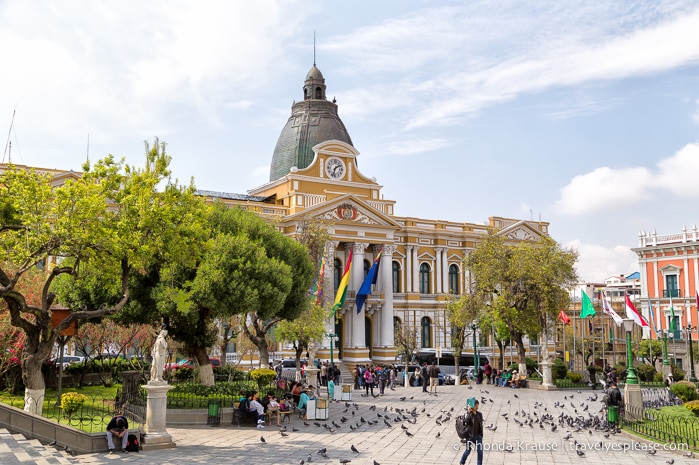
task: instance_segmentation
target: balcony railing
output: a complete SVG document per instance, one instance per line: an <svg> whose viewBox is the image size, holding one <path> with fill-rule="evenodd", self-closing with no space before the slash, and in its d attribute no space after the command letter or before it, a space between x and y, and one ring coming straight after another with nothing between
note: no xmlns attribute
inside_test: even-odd
<svg viewBox="0 0 699 465"><path fill-rule="evenodd" d="M664 290L663 291L663 296L664 298L675 297L680 297L680 289L666 289Z"/></svg>

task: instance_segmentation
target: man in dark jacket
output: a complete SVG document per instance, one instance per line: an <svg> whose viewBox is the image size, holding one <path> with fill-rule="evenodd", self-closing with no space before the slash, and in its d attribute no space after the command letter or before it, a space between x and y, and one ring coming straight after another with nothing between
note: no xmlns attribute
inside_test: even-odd
<svg viewBox="0 0 699 465"><path fill-rule="evenodd" d="M466 449L463 454L460 461L460 465L464 465L472 449L475 448L477 455L477 465L482 465L483 459L483 415L478 411L479 407L479 403L476 399L473 407L468 406L468 412L466 416L466 425L470 427L471 435L466 444Z"/></svg>
<svg viewBox="0 0 699 465"><path fill-rule="evenodd" d="M439 375L441 371L439 367L437 366L435 361L433 361L431 366L428 371L429 376L430 380L430 394L436 394L438 385Z"/></svg>
<svg viewBox="0 0 699 465"><path fill-rule="evenodd" d="M113 436L120 440L122 452L125 452L128 441L128 421L124 415L117 415L112 417L106 428L106 434L109 452L113 454L115 447L113 440Z"/></svg>
<svg viewBox="0 0 699 465"><path fill-rule="evenodd" d="M429 385L429 378L427 366L427 362L423 362L422 369L421 368L422 387L423 392L428 392L427 389Z"/></svg>

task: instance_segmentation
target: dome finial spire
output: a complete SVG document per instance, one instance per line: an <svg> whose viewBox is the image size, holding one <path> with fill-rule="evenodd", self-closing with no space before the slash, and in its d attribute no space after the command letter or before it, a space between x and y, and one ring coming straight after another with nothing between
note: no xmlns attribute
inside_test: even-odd
<svg viewBox="0 0 699 465"><path fill-rule="evenodd" d="M314 29L313 46L313 66L316 66L316 32Z"/></svg>

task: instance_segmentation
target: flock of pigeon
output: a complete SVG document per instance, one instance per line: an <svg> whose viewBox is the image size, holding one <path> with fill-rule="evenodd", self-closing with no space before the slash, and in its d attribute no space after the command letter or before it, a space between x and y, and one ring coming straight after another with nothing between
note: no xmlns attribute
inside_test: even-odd
<svg viewBox="0 0 699 465"><path fill-rule="evenodd" d="M621 432L615 425L609 425L606 420L605 410L596 392L582 400L581 391L577 391L578 398L573 394L565 395L563 402L555 401L551 409L542 402L535 401L530 411L514 406L513 400L507 400L506 405L513 406L502 413L494 420L489 418L488 410L495 402L489 395L488 390L480 389L481 410L485 419L493 421L484 429L494 432L498 429L497 421L512 422L521 428L536 428L562 434L561 439L568 442L569 447L583 460L586 456L585 451L590 449L589 443L594 439L598 450L603 450L603 441L615 441L610 437ZM404 408L386 405L382 408L372 405L367 408L356 403L345 402L339 422L333 420L328 423L303 421L303 427L292 427L291 433L307 428L329 433L363 431L372 428L393 428L399 426L403 434L411 438L415 435L419 421L434 421L439 427L447 424L457 415L463 413L462 409L455 413L455 406L447 410L431 411L425 399L420 407ZM352 459L346 457L357 456L363 453L352 444L349 449L352 455L339 449L329 453L327 447L323 447L314 454L310 453L298 460L298 465L304 465L320 459L324 461L333 459L332 454L342 464L350 463ZM281 438L288 438L290 433L285 426L279 429ZM439 439L448 427L436 432L434 438ZM602 407L593 413L591 409L596 401ZM398 401L414 400L414 397L400 397ZM512 446L506 446L505 452L513 452ZM650 449L647 454L654 455L658 450ZM693 458L695 453L689 452L684 457ZM675 464L672 458L665 462L670 465ZM260 442L267 443L266 439L261 435ZM577 440L589 442L586 447ZM453 426L448 434L456 434ZM373 465L380 465L377 461L373 459ZM512 398L519 399L518 395L514 393ZM596 434L601 434L604 439L599 438Z"/></svg>

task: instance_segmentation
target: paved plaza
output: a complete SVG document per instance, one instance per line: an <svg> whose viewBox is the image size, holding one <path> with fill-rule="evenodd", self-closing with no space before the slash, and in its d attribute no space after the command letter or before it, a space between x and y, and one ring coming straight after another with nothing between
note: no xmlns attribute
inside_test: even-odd
<svg viewBox="0 0 699 465"><path fill-rule="evenodd" d="M548 421L542 429L539 420L545 415L551 415L556 425L560 414L585 417L601 415L601 391L543 391L531 389L514 389L483 386L440 386L437 396L425 394L420 388L398 388L382 397L362 397L356 389L348 408L345 403L332 402L328 421L304 421L295 415L287 426L284 437L275 425L264 428L223 426L167 429L178 446L173 449L111 454L102 453L74 456L34 441L24 441L35 445L27 451L14 444L18 437L0 433L0 461L3 465L26 464L80 464L89 465L131 463L136 464L208 465L229 464L298 464L302 461L321 464L337 464L350 459L349 465L458 464L464 448L455 432L454 418L463 411L466 399L473 396L480 400L485 426L493 426L495 431L486 428L484 438L484 464L609 464L665 464L673 459L676 465L694 462L680 451L663 450L660 445L633 440L622 434L605 437L603 432L585 428L577 432L563 424L553 431ZM467 464L477 464L474 452L468 459ZM326 448L326 459L316 452ZM648 448L658 448L654 455L648 454ZM588 400L597 393L598 401ZM564 439L569 432L571 439ZM359 453L352 452L352 445Z"/></svg>

